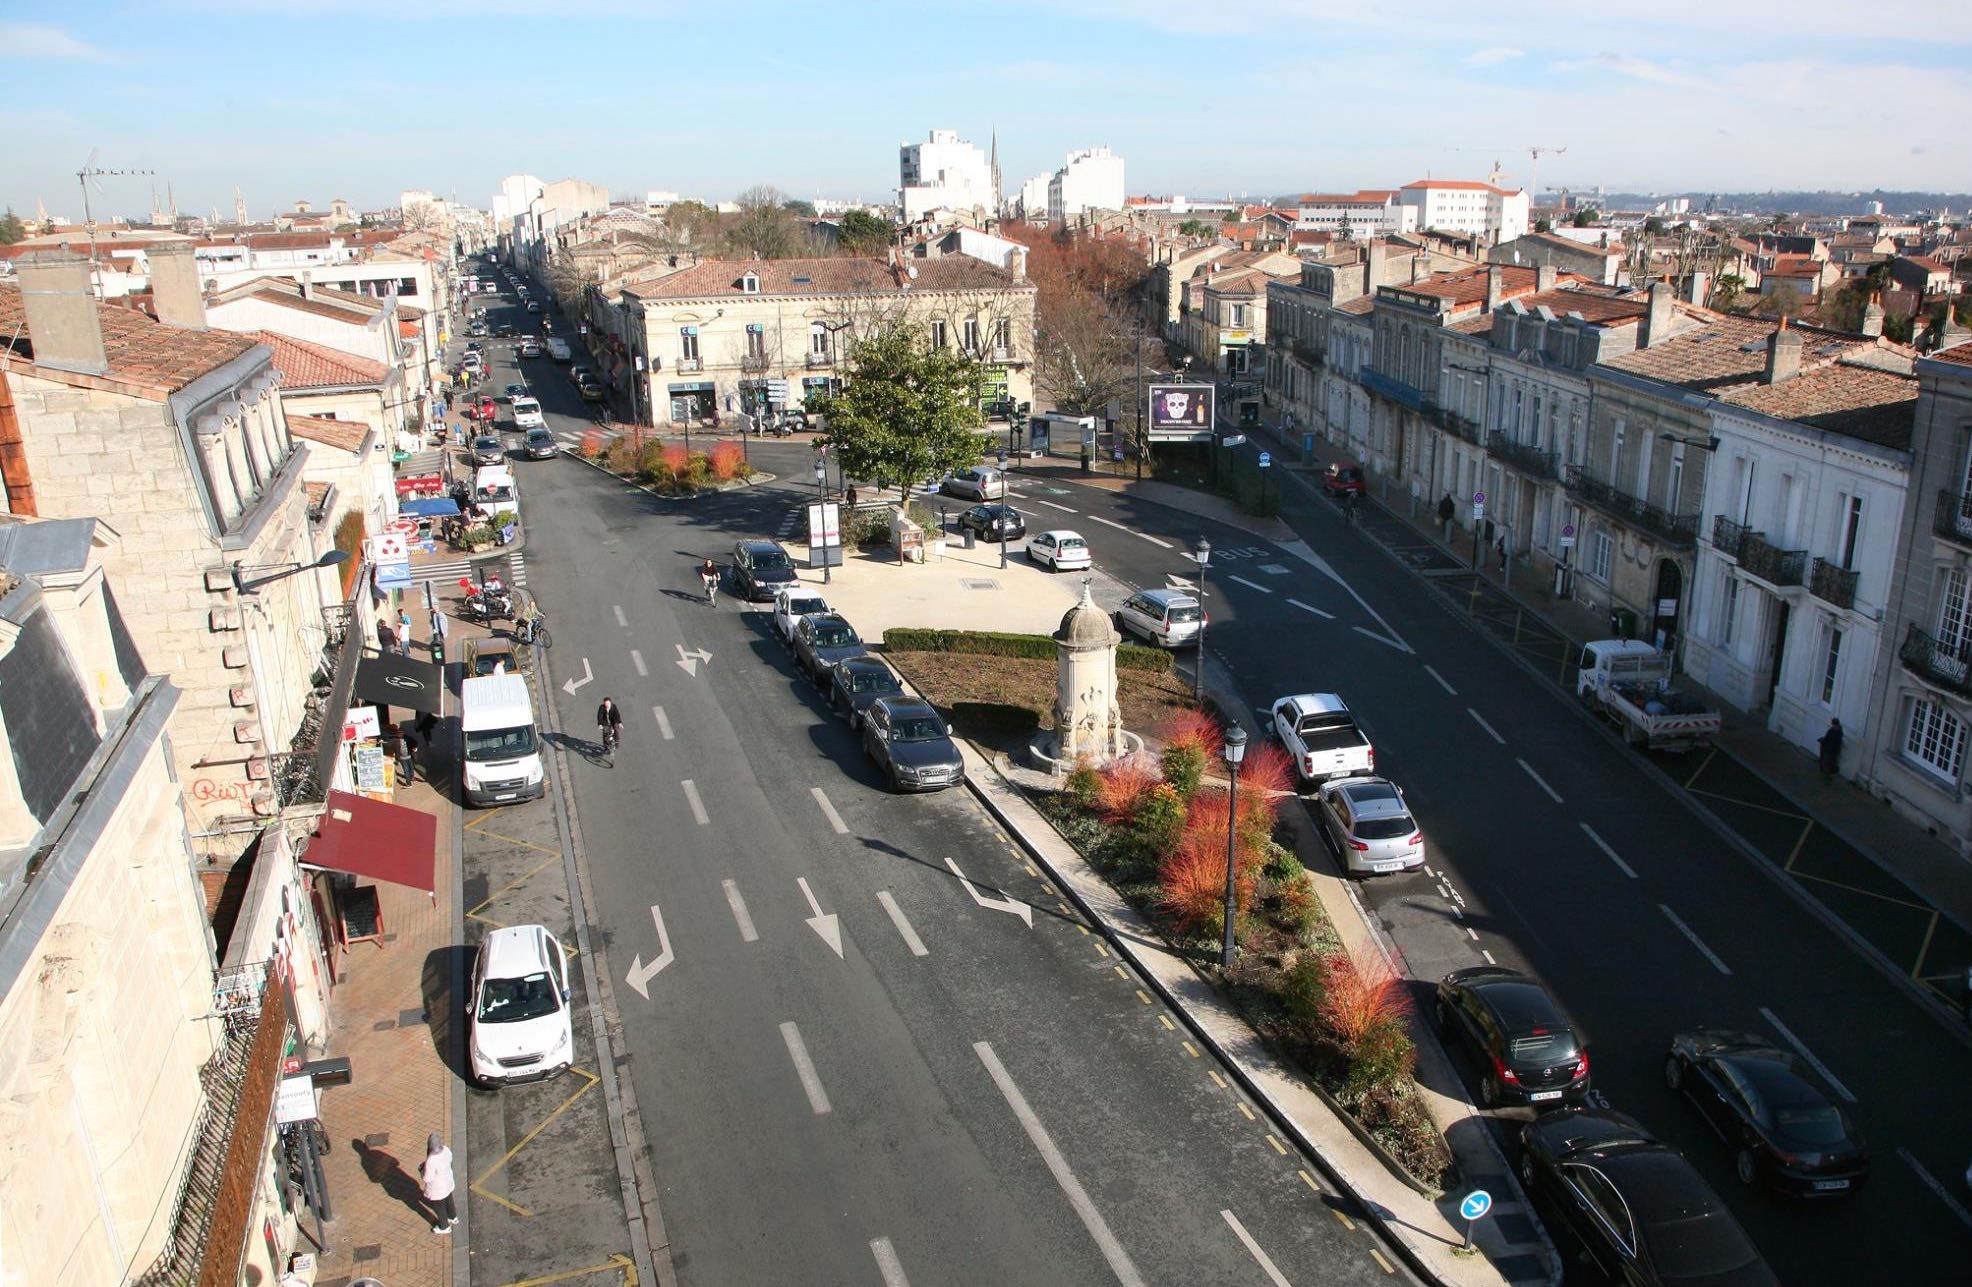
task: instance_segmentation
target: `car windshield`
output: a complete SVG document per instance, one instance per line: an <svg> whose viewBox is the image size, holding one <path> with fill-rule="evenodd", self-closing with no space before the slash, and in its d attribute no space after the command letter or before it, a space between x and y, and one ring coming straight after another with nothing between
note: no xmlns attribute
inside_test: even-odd
<svg viewBox="0 0 1972 1287"><path fill-rule="evenodd" d="M481 1023L506 1023L519 1022L555 1013L560 1007L560 1000L551 978L545 971L516 978L490 978L483 984L476 1018Z"/></svg>
<svg viewBox="0 0 1972 1287"><path fill-rule="evenodd" d="M1848 1125L1840 1111L1831 1104L1804 1101L1777 1105L1774 1114L1775 1133L1788 1147L1799 1149L1835 1147L1846 1143L1850 1137Z"/></svg>
<svg viewBox="0 0 1972 1287"><path fill-rule="evenodd" d="M879 673L858 673L853 680L853 691L860 693L869 693L873 692L884 693L898 691L901 686L893 676Z"/></svg>
<svg viewBox="0 0 1972 1287"><path fill-rule="evenodd" d="M750 564L755 572L785 570L791 566L789 559L783 552L776 550L753 554Z"/></svg>
<svg viewBox="0 0 1972 1287"><path fill-rule="evenodd" d="M527 397L518 397L514 400L513 407L516 414L538 413L541 407L537 400Z"/></svg>
<svg viewBox="0 0 1972 1287"><path fill-rule="evenodd" d="M1355 833L1358 838L1366 840L1382 840L1406 838L1417 829L1408 813L1389 816L1366 818L1358 821L1355 827Z"/></svg>
<svg viewBox="0 0 1972 1287"><path fill-rule="evenodd" d="M828 611L824 600L818 599L791 599L787 601L786 612L792 616L799 616Z"/></svg>
<svg viewBox="0 0 1972 1287"><path fill-rule="evenodd" d="M535 730L530 724L513 728L470 731L465 732L465 759L476 762L513 758L533 754L537 748Z"/></svg>
<svg viewBox="0 0 1972 1287"><path fill-rule="evenodd" d="M1509 1038L1509 1052L1516 1063L1552 1064L1575 1058L1578 1054L1577 1045L1571 1032L1565 1029L1546 1029L1515 1034Z"/></svg>
<svg viewBox="0 0 1972 1287"><path fill-rule="evenodd" d="M1167 615L1170 623L1193 623L1198 621L1200 616L1200 609L1195 605L1176 605L1169 607Z"/></svg>
<svg viewBox="0 0 1972 1287"><path fill-rule="evenodd" d="M902 742L923 742L945 738L945 728L934 715L899 718L893 726L892 736L894 740Z"/></svg>
<svg viewBox="0 0 1972 1287"><path fill-rule="evenodd" d="M814 630L814 643L819 647L835 647L855 644L860 642L852 628L842 623L833 623L819 626Z"/></svg>

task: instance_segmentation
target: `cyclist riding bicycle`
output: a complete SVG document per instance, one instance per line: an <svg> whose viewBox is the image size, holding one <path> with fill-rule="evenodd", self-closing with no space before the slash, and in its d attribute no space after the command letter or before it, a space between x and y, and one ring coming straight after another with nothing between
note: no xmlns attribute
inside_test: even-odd
<svg viewBox="0 0 1972 1287"><path fill-rule="evenodd" d="M530 599L517 617L514 634L518 642L531 645L539 641L546 622L545 613Z"/></svg>
<svg viewBox="0 0 1972 1287"><path fill-rule="evenodd" d="M623 724L622 713L611 698L605 697L599 705L596 714L596 720L605 749L612 750L620 743Z"/></svg>
<svg viewBox="0 0 1972 1287"><path fill-rule="evenodd" d="M705 589L707 599L709 603L715 599L719 575L717 568L711 559L707 557L699 568L698 575Z"/></svg>

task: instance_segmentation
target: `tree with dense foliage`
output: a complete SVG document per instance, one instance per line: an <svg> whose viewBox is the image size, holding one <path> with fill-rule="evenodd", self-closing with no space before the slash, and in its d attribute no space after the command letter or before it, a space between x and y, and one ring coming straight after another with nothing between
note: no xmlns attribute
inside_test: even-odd
<svg viewBox="0 0 1972 1287"><path fill-rule="evenodd" d="M1718 277L1712 285L1710 307L1723 312L1737 311L1741 303L1746 284L1744 276L1736 273L1727 273Z"/></svg>
<svg viewBox="0 0 1972 1287"><path fill-rule="evenodd" d="M783 209L799 218L812 219L817 217L817 212L813 203L803 199L787 199L782 202Z"/></svg>
<svg viewBox="0 0 1972 1287"><path fill-rule="evenodd" d="M1588 227L1593 225L1600 219L1600 211L1593 207L1587 207L1576 212L1571 220L1572 226L1577 227Z"/></svg>
<svg viewBox="0 0 1972 1287"><path fill-rule="evenodd" d="M10 206L0 218L0 245L12 245L22 241L27 235L26 227Z"/></svg>
<svg viewBox="0 0 1972 1287"><path fill-rule="evenodd" d="M1553 222L1550 218L1542 217L1536 221L1534 231L1538 233L1545 234L1552 233L1553 229Z"/></svg>
<svg viewBox="0 0 1972 1287"><path fill-rule="evenodd" d="M981 364L958 348L929 346L921 328L900 319L882 326L851 344L845 382L839 390L816 399L810 408L825 418L824 442L837 459L842 475L901 485L904 503L920 482L978 462L981 444L975 433L984 423L978 404Z"/></svg>
<svg viewBox="0 0 1972 1287"><path fill-rule="evenodd" d="M1203 220L1192 218L1180 223L1177 230L1181 235L1191 237L1211 237L1217 235L1217 228Z"/></svg>
<svg viewBox="0 0 1972 1287"><path fill-rule="evenodd" d="M845 252L860 256L874 256L882 254L894 236L894 227L890 222L864 209L851 209L843 214L838 223L838 243Z"/></svg>

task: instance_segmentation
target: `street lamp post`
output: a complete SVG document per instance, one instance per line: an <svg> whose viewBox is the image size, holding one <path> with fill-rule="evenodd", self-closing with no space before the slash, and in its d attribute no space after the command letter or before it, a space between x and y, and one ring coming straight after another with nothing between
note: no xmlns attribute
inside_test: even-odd
<svg viewBox="0 0 1972 1287"><path fill-rule="evenodd" d="M1011 508L1007 502L1008 494L1006 473L1008 458L1006 450L1002 449L999 453L998 458L1002 491L1001 501L1002 513L999 528L1000 545L999 556L999 566L1003 571L1007 566L1007 556L1008 528L1011 518Z"/></svg>
<svg viewBox="0 0 1972 1287"><path fill-rule="evenodd" d="M818 536L824 572L824 584L832 584L832 562L827 539L826 508L826 486L827 472L825 455L818 455L815 464L815 476L818 488L818 508L817 517L820 523L820 531L810 535Z"/></svg>
<svg viewBox="0 0 1972 1287"><path fill-rule="evenodd" d="M235 590L242 594L257 594L260 587L297 575L302 572L335 566L347 561L351 555L345 550L333 549L326 552L312 563L295 563L253 568L249 569L238 563L233 564L230 570ZM248 572L268 574L249 577Z"/></svg>
<svg viewBox="0 0 1972 1287"><path fill-rule="evenodd" d="M1205 635L1209 618L1205 609L1206 593L1205 575L1209 564L1211 546L1208 539L1201 537L1197 544L1195 556L1198 569L1197 587L1200 610L1200 621L1196 642L1195 665L1195 697L1202 702L1203 696L1203 676L1205 664Z"/></svg>
<svg viewBox="0 0 1972 1287"><path fill-rule="evenodd" d="M1230 774L1227 852L1227 869L1224 898L1224 919L1221 962L1223 968L1231 968L1234 959L1237 904L1236 875L1237 789L1238 773L1247 741L1247 733L1235 723L1225 734L1222 753Z"/></svg>

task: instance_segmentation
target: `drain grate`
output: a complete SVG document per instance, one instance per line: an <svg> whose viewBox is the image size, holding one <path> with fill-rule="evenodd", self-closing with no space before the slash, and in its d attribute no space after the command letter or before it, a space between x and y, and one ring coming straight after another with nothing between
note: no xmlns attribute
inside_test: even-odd
<svg viewBox="0 0 1972 1287"><path fill-rule="evenodd" d="M996 579L988 578L961 578L962 587L969 590L994 590L1000 587Z"/></svg>

